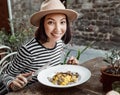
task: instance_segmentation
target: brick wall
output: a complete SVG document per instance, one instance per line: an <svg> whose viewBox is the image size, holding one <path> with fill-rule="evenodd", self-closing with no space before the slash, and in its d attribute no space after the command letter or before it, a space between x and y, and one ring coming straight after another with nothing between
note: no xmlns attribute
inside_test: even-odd
<svg viewBox="0 0 120 95"><path fill-rule="evenodd" d="M94 48L106 49L117 48L115 47L120 48L120 0L68 0L67 5L67 7L71 8L77 11L82 14L82 17L79 17L73 24L72 30L74 33L73 32L73 37L71 43L73 43L77 45L85 45L90 42L93 41L95 41ZM42 0L11 0L12 2L13 16L14 20L20 22L15 24L15 28L16 27L18 23L19 25L21 24L27 27L29 27L29 19L30 15L36 11L38 11Z"/></svg>
<svg viewBox="0 0 120 95"><path fill-rule="evenodd" d="M77 44L78 45L84 45L89 42L91 41L95 41L95 43L94 47L96 48L107 49L116 48L120 48L120 0L75 0L78 2L71 2L69 7L76 10L77 11L82 14L82 17L78 18L78 19L74 24L74 28L73 32L75 32L73 36L73 43Z"/></svg>

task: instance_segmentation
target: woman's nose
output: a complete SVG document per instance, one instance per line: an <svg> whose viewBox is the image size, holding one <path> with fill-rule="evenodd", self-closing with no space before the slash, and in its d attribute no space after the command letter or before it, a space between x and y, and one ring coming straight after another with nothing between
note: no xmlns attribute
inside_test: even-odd
<svg viewBox="0 0 120 95"><path fill-rule="evenodd" d="M59 25L56 25L55 30L56 34L58 31L59 33L61 29Z"/></svg>

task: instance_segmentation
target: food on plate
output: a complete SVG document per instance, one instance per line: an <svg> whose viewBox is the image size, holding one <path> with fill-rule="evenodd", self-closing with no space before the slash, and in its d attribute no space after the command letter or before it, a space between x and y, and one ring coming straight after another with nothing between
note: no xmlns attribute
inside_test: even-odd
<svg viewBox="0 0 120 95"><path fill-rule="evenodd" d="M51 82L56 85L62 85L60 86L68 85L72 83L73 83L77 82L79 77L80 77L78 73L76 72L66 71L68 72L57 72L52 78L48 78L50 82Z"/></svg>

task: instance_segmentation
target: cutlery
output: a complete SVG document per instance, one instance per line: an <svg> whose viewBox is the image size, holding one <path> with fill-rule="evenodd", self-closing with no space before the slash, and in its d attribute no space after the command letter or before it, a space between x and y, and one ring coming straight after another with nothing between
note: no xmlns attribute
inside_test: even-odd
<svg viewBox="0 0 120 95"><path fill-rule="evenodd" d="M50 60L49 62L44 65L44 66L40 68L36 71L30 76L27 78L28 80L32 78L33 76L37 76L39 72L47 68L51 63Z"/></svg>
<svg viewBox="0 0 120 95"><path fill-rule="evenodd" d="M39 72L47 68L51 63L52 62L49 62L44 65L44 66L40 68L31 75L32 76L27 77L28 80L30 80L33 76L37 76ZM15 86L12 88L14 91L20 90L18 89L21 89ZM25 85L26 85L26 84L25 83Z"/></svg>

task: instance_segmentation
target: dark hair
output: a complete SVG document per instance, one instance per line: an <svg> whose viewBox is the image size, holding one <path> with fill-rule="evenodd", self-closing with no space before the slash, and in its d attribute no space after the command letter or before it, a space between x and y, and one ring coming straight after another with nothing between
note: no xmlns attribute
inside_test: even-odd
<svg viewBox="0 0 120 95"><path fill-rule="evenodd" d="M36 39L42 43L44 43L48 41L48 39L46 38L48 38L45 32L44 23L45 17L46 16L42 17L40 21L39 28L36 30L35 35ZM66 31L62 38L62 40L66 45L71 39L71 33L70 28L70 24L68 20L68 18L66 15L67 27Z"/></svg>

